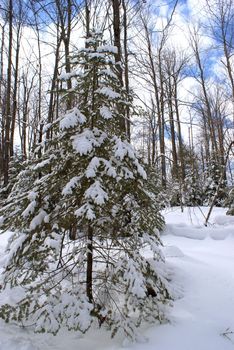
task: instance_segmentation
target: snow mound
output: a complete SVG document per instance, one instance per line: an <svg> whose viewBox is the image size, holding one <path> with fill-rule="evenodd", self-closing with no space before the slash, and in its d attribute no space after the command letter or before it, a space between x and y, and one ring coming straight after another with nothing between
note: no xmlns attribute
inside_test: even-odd
<svg viewBox="0 0 234 350"><path fill-rule="evenodd" d="M27 340L23 338L17 337L16 338L9 340L0 340L0 349L5 350L41 350L36 346L32 344L34 343L30 340Z"/></svg>
<svg viewBox="0 0 234 350"><path fill-rule="evenodd" d="M234 216L226 215L217 215L216 217L215 215L213 222L218 225L225 225L223 226L230 225L234 225ZM233 230L234 232L234 229Z"/></svg>
<svg viewBox="0 0 234 350"><path fill-rule="evenodd" d="M163 248L163 252L165 256L166 257L184 257L184 255L182 251L176 246L166 246Z"/></svg>
<svg viewBox="0 0 234 350"><path fill-rule="evenodd" d="M170 234L175 236L184 237L191 239L202 240L206 238L207 236L205 229L201 229L200 227L196 227L188 226L185 224L183 224L183 226L180 224L174 225L168 224L165 229L164 232L166 234Z"/></svg>
<svg viewBox="0 0 234 350"><path fill-rule="evenodd" d="M216 228L215 228L209 230L209 234L210 238L211 238L215 240L222 240L226 239L229 235L234 234L234 228L232 227L233 228L227 227L229 228L225 228L221 230Z"/></svg>
<svg viewBox="0 0 234 350"><path fill-rule="evenodd" d="M210 238L214 240L223 240L227 238L229 236L234 236L234 226L229 224L230 225L221 225L224 227L217 226L217 224L213 224L209 226L206 226L208 227L196 225L198 226L191 226L185 224L181 225L180 223L178 224L173 224L175 225L170 224L166 225L165 230L164 228L163 234L170 235L187 238L195 240L203 240L207 238Z"/></svg>

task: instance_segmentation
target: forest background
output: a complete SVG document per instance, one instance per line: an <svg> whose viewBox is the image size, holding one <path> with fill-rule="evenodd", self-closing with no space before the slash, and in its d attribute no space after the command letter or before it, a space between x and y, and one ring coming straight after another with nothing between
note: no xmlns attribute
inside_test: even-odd
<svg viewBox="0 0 234 350"><path fill-rule="evenodd" d="M61 99L61 91L72 88L72 82L70 78L65 81L60 80L71 72L71 55L84 45L84 39L93 28L101 30L106 40L117 47L116 62L121 61L120 78L127 93L134 93L134 117L128 110L125 126L129 139L137 149L146 166L149 178L158 188L160 203L174 205L206 205L211 203L218 187L217 205L230 205L230 199L227 195L233 185L233 151L231 147L233 136L234 66L233 62L234 42L234 6L231 0L211 0L163 2L122 0L102 1L88 0L84 1L74 0L36 1L9 0L1 2L0 41L1 48L0 63L0 168L3 198L9 192L15 177L32 156L36 146L44 140L53 139L53 129L47 129L64 111L67 107Z"/></svg>

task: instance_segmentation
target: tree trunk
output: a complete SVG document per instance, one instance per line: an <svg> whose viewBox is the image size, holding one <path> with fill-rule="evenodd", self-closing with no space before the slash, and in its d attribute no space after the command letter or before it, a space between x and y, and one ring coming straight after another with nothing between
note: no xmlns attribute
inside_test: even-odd
<svg viewBox="0 0 234 350"><path fill-rule="evenodd" d="M93 287L92 289L93 283L93 228L89 225L87 231L88 229L87 236L87 240L88 238L87 245L87 260L86 279L86 291L87 297L90 303L94 302L93 301Z"/></svg>
<svg viewBox="0 0 234 350"><path fill-rule="evenodd" d="M10 138L11 116L11 85L12 63L12 56L13 34L13 5L12 0L9 0L8 5L8 21L9 29L8 52L8 56L7 79L6 103L5 120L6 120L5 125L4 151L4 186L7 186L9 181L9 173L10 151Z"/></svg>
<svg viewBox="0 0 234 350"><path fill-rule="evenodd" d="M171 77L169 76L167 80L168 80L167 95L168 102L169 116L170 128L171 134L172 154L173 163L172 166L172 177L176 179L179 179L178 162L177 151L176 146L175 127L174 123L174 119L173 102L172 104L173 98L173 94L172 90Z"/></svg>
<svg viewBox="0 0 234 350"><path fill-rule="evenodd" d="M130 90L129 87L129 71L128 52L128 32L127 15L127 11L126 4L125 0L122 0L123 14L123 19L124 39L124 65L124 73L125 87L127 94L128 99L129 97ZM131 135L131 129L130 114L130 110L128 105L126 108L126 127L128 140L130 143Z"/></svg>
<svg viewBox="0 0 234 350"><path fill-rule="evenodd" d="M70 0L66 0L66 9L65 14L62 9L60 0L56 0L56 8L57 6L59 24L61 28L61 40L62 40L64 44L65 58L65 65L66 73L70 73L71 71L70 54L70 39L71 31L72 9L72 1ZM70 93L67 100L67 109L71 109L72 107L72 97ZM70 78L68 79L67 80L67 90L70 91L72 87L72 83Z"/></svg>
<svg viewBox="0 0 234 350"><path fill-rule="evenodd" d="M2 115L1 122L1 138L0 143L1 147L0 154L0 174L2 175L4 167L4 151L5 153L4 146L4 113L3 100L4 96L3 89L3 81L4 61L4 54L5 34L5 22L2 26L1 44L0 59L0 110Z"/></svg>
<svg viewBox="0 0 234 350"><path fill-rule="evenodd" d="M49 124L53 122L54 118L55 100L55 96L57 92L56 89L56 85L58 77L58 73L59 57L60 50L61 40L62 39L58 38L58 31L57 33L57 42L55 55L55 59L53 76L51 84L50 98L49 103L48 114L47 121ZM50 128L46 133L46 138L47 140L52 139L52 128Z"/></svg>
<svg viewBox="0 0 234 350"><path fill-rule="evenodd" d="M159 69L160 89L160 113L161 117L159 122L160 124L160 133L159 137L160 143L161 163L162 180L162 184L163 188L166 188L166 169L165 140L165 129L164 110L164 79L162 69L162 60L161 53L162 47L160 47L159 52L159 57L158 61L159 65Z"/></svg>
<svg viewBox="0 0 234 350"><path fill-rule="evenodd" d="M113 18L113 22L114 40L114 44L117 48L117 52L115 55L115 61L118 74L119 82L120 82L120 86L123 87L123 71L121 63L122 54L121 45L121 37L120 16L120 3L122 3L118 0L112 0ZM125 117L123 109L122 108L119 112L120 116L119 119L119 123L120 131L122 135L126 135L126 132Z"/></svg>
<svg viewBox="0 0 234 350"><path fill-rule="evenodd" d="M18 81L19 65L19 61L20 45L21 23L18 24L17 33L17 37L16 41L17 41L15 57L15 69L14 78L13 97L12 116L11 128L10 143L10 156L13 157L14 153L14 140L15 128L17 109L17 101Z"/></svg>
<svg viewBox="0 0 234 350"><path fill-rule="evenodd" d="M177 124L178 139L179 153L180 163L181 171L181 175L180 173L182 184L184 184L185 176L186 178L185 169L184 159L183 142L181 128L180 117L178 101L177 88L177 83L175 83L174 97L175 105L175 109Z"/></svg>

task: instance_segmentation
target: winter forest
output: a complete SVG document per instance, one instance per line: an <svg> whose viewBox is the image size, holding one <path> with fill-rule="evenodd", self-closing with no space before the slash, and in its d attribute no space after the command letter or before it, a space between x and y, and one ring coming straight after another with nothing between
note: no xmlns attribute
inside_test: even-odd
<svg viewBox="0 0 234 350"><path fill-rule="evenodd" d="M65 350L117 349L150 350L230 350L234 348L233 270L234 266L234 2L230 0L0 0L0 330L0 350Z"/></svg>

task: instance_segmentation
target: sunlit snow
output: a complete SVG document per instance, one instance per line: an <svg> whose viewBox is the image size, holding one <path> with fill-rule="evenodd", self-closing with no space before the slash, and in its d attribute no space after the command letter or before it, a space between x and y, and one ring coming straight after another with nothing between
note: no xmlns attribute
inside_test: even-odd
<svg viewBox="0 0 234 350"><path fill-rule="evenodd" d="M48 334L35 334L28 328L19 328L14 325L9 325L0 320L0 350L63 350L67 348L71 350L121 350L124 344L125 349L140 350L234 350L234 292L234 281L233 277L234 265L234 238L233 217L225 216L225 209L214 207L208 227L203 226L209 208L185 208L184 213L178 208L167 209L164 213L167 225L162 236L164 245L163 252L166 257L173 287L178 296L169 316L170 322L162 325L145 325L139 330L140 334L136 343L131 344L120 334L111 340L109 332L104 327L100 329L93 327L84 335L78 332L69 332L62 329L56 337ZM1 255L0 260L1 267L5 262L3 252L8 238L12 233L6 232L1 235L0 248ZM140 280L136 284L136 293L140 295L143 291ZM20 245L26 237L22 236L16 243L15 249ZM150 259L151 253L146 250L144 255ZM2 297L1 303L5 301L7 297L5 293ZM84 322L89 315L81 315ZM85 207L84 211L92 209Z"/></svg>

